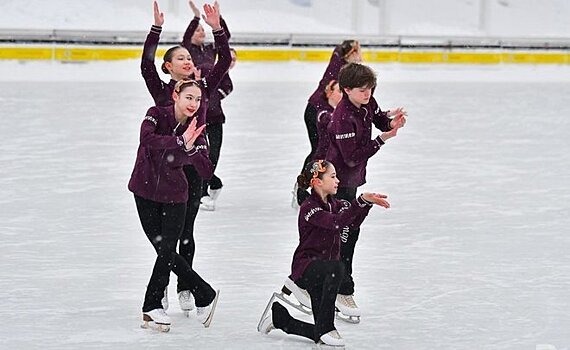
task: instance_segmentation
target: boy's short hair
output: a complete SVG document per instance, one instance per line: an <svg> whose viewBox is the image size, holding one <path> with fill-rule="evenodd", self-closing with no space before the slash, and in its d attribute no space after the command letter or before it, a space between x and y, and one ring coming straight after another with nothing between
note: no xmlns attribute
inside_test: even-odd
<svg viewBox="0 0 570 350"><path fill-rule="evenodd" d="M369 67L365 65L358 63L348 63L342 67L339 73L338 79L339 85L341 90L344 91L344 88L350 88L350 89L363 87L370 88L374 88L376 85L376 75L374 71Z"/></svg>

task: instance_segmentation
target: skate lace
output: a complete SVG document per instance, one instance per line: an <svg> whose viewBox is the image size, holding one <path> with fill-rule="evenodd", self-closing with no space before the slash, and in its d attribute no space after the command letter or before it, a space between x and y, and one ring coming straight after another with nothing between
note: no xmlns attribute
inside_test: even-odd
<svg viewBox="0 0 570 350"><path fill-rule="evenodd" d="M186 290L182 291L181 290L179 297L183 302L189 302L190 300L190 295L191 295L190 291Z"/></svg>
<svg viewBox="0 0 570 350"><path fill-rule="evenodd" d="M331 337L338 339L342 339L342 338L338 332L337 330L333 330L329 332L329 335L331 335Z"/></svg>
<svg viewBox="0 0 570 350"><path fill-rule="evenodd" d="M197 307L196 310L198 316L204 315L207 311L209 307L210 306L207 306L203 307Z"/></svg>
<svg viewBox="0 0 570 350"><path fill-rule="evenodd" d="M164 317L168 317L167 314L164 309L157 309L156 308L155 313L159 315L157 316Z"/></svg>
<svg viewBox="0 0 570 350"><path fill-rule="evenodd" d="M342 303L351 308L357 308L357 306L352 296L350 295L341 295L341 297Z"/></svg>

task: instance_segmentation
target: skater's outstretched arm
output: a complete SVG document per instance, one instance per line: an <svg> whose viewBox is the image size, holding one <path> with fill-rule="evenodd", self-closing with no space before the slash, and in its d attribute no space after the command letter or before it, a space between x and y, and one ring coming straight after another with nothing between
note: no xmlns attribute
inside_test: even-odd
<svg viewBox="0 0 570 350"><path fill-rule="evenodd" d="M183 36L182 46L183 46L189 49L192 43L192 37L198 27L201 16L201 14L199 8L195 5L193 1L189 0L189 5L194 15L193 19L192 19L187 28Z"/></svg>
<svg viewBox="0 0 570 350"><path fill-rule="evenodd" d="M155 102L156 105L163 105L167 104L167 101L163 101L165 94L164 95L165 83L160 78L155 65L155 58L163 23L164 23L164 14L160 10L157 2L154 1L153 6L154 22L149 33L146 38L143 49L141 60L141 73L148 89Z"/></svg>

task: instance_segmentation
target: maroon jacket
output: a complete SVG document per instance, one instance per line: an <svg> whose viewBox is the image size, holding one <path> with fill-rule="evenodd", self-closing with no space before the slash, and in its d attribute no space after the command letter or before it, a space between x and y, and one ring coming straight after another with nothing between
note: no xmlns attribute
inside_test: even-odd
<svg viewBox="0 0 570 350"><path fill-rule="evenodd" d="M384 143L379 136L372 140L372 123L377 128L383 131L391 130L390 123L391 119L387 116L386 112L381 111L375 99L371 97L369 103L358 108L350 102L345 93L342 98L332 114L332 119L329 126L329 136L330 144L327 154L326 159L334 164L337 172L337 176L340 181L339 187L348 187L353 188L358 187L366 183L366 166L369 158L377 152Z"/></svg>
<svg viewBox="0 0 570 350"><path fill-rule="evenodd" d="M317 88L309 98L308 103L313 106L317 110L321 109L328 104L327 100L324 96L324 91L326 86L332 79L337 80L340 69L347 63L342 56L340 52L340 47L337 47L333 52L330 59L329 63L321 79Z"/></svg>
<svg viewBox="0 0 570 350"><path fill-rule="evenodd" d="M196 140L193 147L186 151L182 135L190 123L190 117L184 125L177 122L174 115L174 105L163 107L156 106L149 109L141 125L140 141L135 164L128 186L129 190L140 197L160 203L185 203L188 199L188 183L182 167L191 164L202 178L210 178L213 173L213 166L208 156L208 152L204 136L200 135Z"/></svg>
<svg viewBox="0 0 570 350"><path fill-rule="evenodd" d="M313 160L326 159L327 152L330 144L328 128L331 120L334 109L327 101L327 105L317 112L317 122L318 144L313 157Z"/></svg>
<svg viewBox="0 0 570 350"><path fill-rule="evenodd" d="M226 119L225 114L223 110L221 101L233 92L233 83L228 73L226 73L222 79L216 91L210 94L210 97L206 116L206 120L208 125L215 124L221 124L225 123ZM201 69L201 74L208 76L213 66L209 63L205 63L201 65L200 64L199 69Z"/></svg>
<svg viewBox="0 0 570 350"><path fill-rule="evenodd" d="M204 63L209 63L213 65L216 60L216 55L220 54L220 46L216 41L212 44L198 45L192 44L191 39L199 24L200 18L198 17L194 17L189 24L183 36L182 45L188 49L196 66L198 66ZM224 19L220 16L220 24L226 35L228 41L231 37L231 34Z"/></svg>
<svg viewBox="0 0 570 350"><path fill-rule="evenodd" d="M328 196L328 202L324 203L316 192L312 191L311 195L303 202L300 208L298 221L299 239L299 244L294 253L290 278L295 282L299 280L310 263L314 260L340 260L340 233L345 227L358 228L368 214L372 204L367 202L360 196L350 203L344 200L339 200L332 196Z"/></svg>
<svg viewBox="0 0 570 350"><path fill-rule="evenodd" d="M153 25L146 39L143 50L141 65L141 72L149 91L157 106L164 106L172 104L172 94L176 81L171 79L168 84L162 81L157 71L154 61L162 28ZM217 92L218 86L227 72L231 63L231 55L226 35L222 29L213 33L219 55L218 60L208 75L205 75L200 81L202 89L202 98L200 107L197 112L198 118L198 126L203 125L206 121L206 115L209 99L211 95Z"/></svg>

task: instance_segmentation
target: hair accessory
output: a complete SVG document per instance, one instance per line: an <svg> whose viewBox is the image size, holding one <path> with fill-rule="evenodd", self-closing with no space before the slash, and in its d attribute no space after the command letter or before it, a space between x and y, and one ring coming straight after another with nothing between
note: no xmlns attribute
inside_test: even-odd
<svg viewBox="0 0 570 350"><path fill-rule="evenodd" d="M193 86L200 87L199 83L195 80L185 79L181 80L179 80L175 85L174 90L176 93L180 93L181 90L184 85L189 85Z"/></svg>
<svg viewBox="0 0 570 350"><path fill-rule="evenodd" d="M310 183L312 185L314 185L314 181L316 181L318 179L319 173L323 173L326 172L326 168L323 165L324 160L318 160L314 162L311 168L312 177Z"/></svg>

